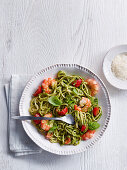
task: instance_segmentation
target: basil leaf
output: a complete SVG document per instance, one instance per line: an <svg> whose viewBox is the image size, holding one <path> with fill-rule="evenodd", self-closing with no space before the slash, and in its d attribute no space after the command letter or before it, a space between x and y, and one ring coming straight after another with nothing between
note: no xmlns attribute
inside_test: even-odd
<svg viewBox="0 0 127 170"><path fill-rule="evenodd" d="M74 88L73 87L73 92L77 95L83 95L83 94L82 90Z"/></svg>
<svg viewBox="0 0 127 170"><path fill-rule="evenodd" d="M51 96L48 100L48 102L54 106L60 106L62 104L61 100L58 99L57 96Z"/></svg>
<svg viewBox="0 0 127 170"><path fill-rule="evenodd" d="M90 97L91 103L95 108L98 104L98 99L95 97Z"/></svg>
<svg viewBox="0 0 127 170"><path fill-rule="evenodd" d="M53 132L57 127L58 126L54 126L50 128L48 132Z"/></svg>
<svg viewBox="0 0 127 170"><path fill-rule="evenodd" d="M78 91L74 88L73 91L76 95L79 95Z"/></svg>
<svg viewBox="0 0 127 170"><path fill-rule="evenodd" d="M100 127L100 124L96 122L90 122L88 125L88 129L90 130L94 130Z"/></svg>
<svg viewBox="0 0 127 170"><path fill-rule="evenodd" d="M70 105L75 102L71 100L67 102L69 103L68 104Z"/></svg>

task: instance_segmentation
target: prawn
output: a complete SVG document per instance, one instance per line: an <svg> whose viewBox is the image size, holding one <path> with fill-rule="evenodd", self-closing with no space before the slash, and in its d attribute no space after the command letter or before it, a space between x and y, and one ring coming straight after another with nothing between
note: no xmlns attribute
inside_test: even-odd
<svg viewBox="0 0 127 170"><path fill-rule="evenodd" d="M80 101L80 106L82 110L82 111L87 112L88 108L92 107L91 106L91 102L90 99L86 98L87 97L82 97L82 99Z"/></svg>
<svg viewBox="0 0 127 170"><path fill-rule="evenodd" d="M82 140L87 140L93 137L95 132L95 130L88 130L85 134L81 135Z"/></svg>
<svg viewBox="0 0 127 170"><path fill-rule="evenodd" d="M50 86L54 87L57 83L58 82L54 79L50 78L46 79L44 79L42 83L42 87L45 91L45 93L50 93L51 91L50 87L49 89Z"/></svg>
<svg viewBox="0 0 127 170"><path fill-rule="evenodd" d="M95 96L98 92L99 88L98 82L97 84L96 80L92 79L88 78L90 79L86 79L85 82L87 82L87 84L91 91L91 96Z"/></svg>
<svg viewBox="0 0 127 170"><path fill-rule="evenodd" d="M41 120L41 128L46 131L48 131L52 126L53 125L49 125L48 122L50 120ZM49 113L45 115L43 116L45 117L52 117L52 115L53 114Z"/></svg>
<svg viewBox="0 0 127 170"><path fill-rule="evenodd" d="M45 137L47 138L45 139L52 139L50 138L54 135L53 134L52 132L48 132Z"/></svg>
<svg viewBox="0 0 127 170"><path fill-rule="evenodd" d="M75 105L74 104L74 109L78 111L81 111L81 108L79 106Z"/></svg>

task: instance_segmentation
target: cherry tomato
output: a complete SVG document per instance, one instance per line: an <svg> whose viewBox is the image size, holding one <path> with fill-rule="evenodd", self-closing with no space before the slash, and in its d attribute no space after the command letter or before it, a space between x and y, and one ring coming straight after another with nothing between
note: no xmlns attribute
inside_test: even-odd
<svg viewBox="0 0 127 170"><path fill-rule="evenodd" d="M33 96L37 97L36 96L42 92L42 89L40 85L33 95Z"/></svg>
<svg viewBox="0 0 127 170"><path fill-rule="evenodd" d="M39 124L41 121L42 120L33 120L35 124ZM35 117L41 117L41 116L38 112L37 114L36 112Z"/></svg>
<svg viewBox="0 0 127 170"><path fill-rule="evenodd" d="M62 116L66 114L68 112L68 108L66 107L61 111L57 113L61 116Z"/></svg>
<svg viewBox="0 0 127 170"><path fill-rule="evenodd" d="M99 113L99 107L94 107L93 110L93 115L96 117Z"/></svg>
<svg viewBox="0 0 127 170"><path fill-rule="evenodd" d="M65 141L65 144L70 144L71 142L71 138L67 137Z"/></svg>
<svg viewBox="0 0 127 170"><path fill-rule="evenodd" d="M78 87L81 85L82 81L82 79L77 79L79 80L76 80L73 82L72 83L73 86Z"/></svg>
<svg viewBox="0 0 127 170"><path fill-rule="evenodd" d="M81 130L82 133L86 128L86 126L84 125L82 125Z"/></svg>

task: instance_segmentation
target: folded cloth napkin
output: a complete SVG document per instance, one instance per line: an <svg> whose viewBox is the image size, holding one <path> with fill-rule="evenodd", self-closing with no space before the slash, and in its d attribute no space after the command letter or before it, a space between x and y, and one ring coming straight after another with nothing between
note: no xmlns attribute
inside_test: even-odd
<svg viewBox="0 0 127 170"><path fill-rule="evenodd" d="M8 129L9 141L9 145L10 151L14 153L15 156L26 155L30 154L41 153L42 151L42 149L35 144L27 135L24 130L22 124L20 120L15 120L10 117L12 116L19 115L19 103L22 92L27 82L30 78L32 76L16 75L12 75L10 82L10 83L5 85L5 92L7 104L8 112L8 118L9 116L8 123Z"/></svg>

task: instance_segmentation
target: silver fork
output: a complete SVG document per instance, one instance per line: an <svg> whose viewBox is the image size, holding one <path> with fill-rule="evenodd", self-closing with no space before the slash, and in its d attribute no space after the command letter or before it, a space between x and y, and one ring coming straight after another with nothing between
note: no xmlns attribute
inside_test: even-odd
<svg viewBox="0 0 127 170"><path fill-rule="evenodd" d="M41 117L27 116L14 116L10 117L13 119L22 120L60 120L69 124L74 124L75 123L74 118L71 114L67 114L66 116L60 117Z"/></svg>

